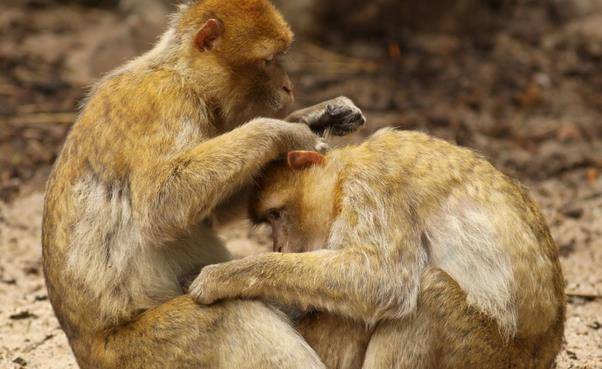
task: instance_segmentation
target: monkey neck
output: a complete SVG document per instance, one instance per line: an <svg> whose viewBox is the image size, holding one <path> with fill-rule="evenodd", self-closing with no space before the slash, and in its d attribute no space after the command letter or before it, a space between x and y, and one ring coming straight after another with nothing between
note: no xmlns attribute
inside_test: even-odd
<svg viewBox="0 0 602 369"><path fill-rule="evenodd" d="M218 134L225 132L228 126L224 111L223 101L227 101L223 86L227 84L222 77L223 73L218 64L210 55L204 56L207 60L193 65L188 61L197 56L190 56L182 45L182 39L173 28L165 32L157 44L149 51L125 66L123 70L137 71L144 74L154 70L163 70L172 75L172 87L178 88L184 96L188 96L201 103L199 107L205 111L210 123Z"/></svg>
<svg viewBox="0 0 602 369"><path fill-rule="evenodd" d="M213 55L195 55L193 50L189 50L183 45L186 43L185 38L173 27L165 32L154 47L144 54L112 72L105 79L124 73L133 73L147 75L153 71L160 70L167 72L172 75L171 87L179 89L183 96L188 96L202 103L200 109L205 110L210 121L217 134L222 133L236 126L235 122L230 122L226 113L231 110L228 106L229 96L227 75Z"/></svg>

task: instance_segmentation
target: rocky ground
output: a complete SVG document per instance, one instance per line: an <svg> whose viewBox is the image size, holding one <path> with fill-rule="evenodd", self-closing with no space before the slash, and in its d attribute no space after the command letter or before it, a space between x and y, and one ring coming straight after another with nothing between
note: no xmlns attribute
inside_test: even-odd
<svg viewBox="0 0 602 369"><path fill-rule="evenodd" d="M300 37L287 62L297 85L299 107L339 95L349 95L366 113L369 122L363 130L344 140L332 140L333 144L356 143L380 127L391 125L427 132L482 152L499 168L525 182L544 211L559 248L569 296L565 345L557 363L558 368L602 368L602 133L602 0L555 0L545 6L523 1L502 19L500 28L478 38L445 33L412 32L383 40L330 37L325 45ZM88 85L99 75L149 47L165 22L161 6L136 7L135 0L122 9L85 7L48 0L4 0L0 9L0 368L70 368L76 366L48 302L41 269L40 224L45 179ZM269 240L264 230L237 223L223 232L230 248L239 256L266 250Z"/></svg>

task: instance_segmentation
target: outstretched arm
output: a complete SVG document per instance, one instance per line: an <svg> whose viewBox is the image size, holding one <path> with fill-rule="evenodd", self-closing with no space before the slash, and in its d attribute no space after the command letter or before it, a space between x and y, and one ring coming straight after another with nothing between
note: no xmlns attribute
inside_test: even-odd
<svg viewBox="0 0 602 369"><path fill-rule="evenodd" d="M384 265L373 249L360 247L336 250L322 250L304 253L268 253L205 267L190 288L191 295L201 303L210 304L220 299L235 298L257 298L280 303L296 305L302 308L313 308L332 312L369 322L374 322L382 318L397 318L413 309L411 288L412 280L402 287L399 279L391 280L391 276L394 272Z"/></svg>
<svg viewBox="0 0 602 369"><path fill-rule="evenodd" d="M175 156L157 163L152 162L133 178L131 185L134 192L133 204L138 205L135 209L143 226L148 225L150 233L159 240L172 239L211 213L217 205L251 180L262 167L282 153L295 149L320 150L325 145L307 126L266 118L258 118L236 129L201 143L194 147ZM136 188L144 190L136 192Z"/></svg>

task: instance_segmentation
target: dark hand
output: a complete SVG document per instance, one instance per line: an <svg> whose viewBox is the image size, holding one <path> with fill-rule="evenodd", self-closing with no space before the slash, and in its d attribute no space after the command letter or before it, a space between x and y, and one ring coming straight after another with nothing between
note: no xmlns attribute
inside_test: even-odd
<svg viewBox="0 0 602 369"><path fill-rule="evenodd" d="M329 129L332 134L339 136L345 135L356 130L365 123L365 118L359 108L347 97L341 96L301 110L294 112L285 119L290 122L299 122L307 124L313 132L320 134Z"/></svg>
<svg viewBox="0 0 602 369"><path fill-rule="evenodd" d="M343 136L356 130L364 124L366 120L362 112L349 98L343 97L339 97L326 102L324 109L318 112L308 124L313 131L320 134L329 128L331 133L338 136Z"/></svg>

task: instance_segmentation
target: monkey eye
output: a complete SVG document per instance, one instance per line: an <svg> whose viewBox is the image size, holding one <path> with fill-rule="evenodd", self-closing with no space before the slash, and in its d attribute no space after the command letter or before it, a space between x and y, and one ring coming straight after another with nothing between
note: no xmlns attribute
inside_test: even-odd
<svg viewBox="0 0 602 369"><path fill-rule="evenodd" d="M270 209L266 214L266 220L271 223L274 222L275 222L281 219L284 211L283 209Z"/></svg>
<svg viewBox="0 0 602 369"><path fill-rule="evenodd" d="M266 66L270 65L274 60L274 56L273 54L264 59L264 62Z"/></svg>

